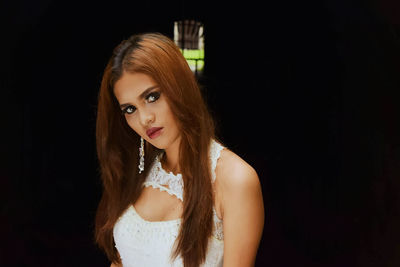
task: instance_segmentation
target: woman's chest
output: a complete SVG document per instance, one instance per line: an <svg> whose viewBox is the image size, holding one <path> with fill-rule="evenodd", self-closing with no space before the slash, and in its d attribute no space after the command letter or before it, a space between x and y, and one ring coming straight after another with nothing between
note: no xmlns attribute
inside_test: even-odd
<svg viewBox="0 0 400 267"><path fill-rule="evenodd" d="M151 186L147 186L149 187L144 187L138 199L133 205L138 213L144 220L151 221L164 221L175 220L181 218L183 213L183 202L175 195ZM223 218L222 217L221 210L221 195L218 190L218 183L213 184L214 200L214 211L219 219ZM163 187L168 188L168 186L163 185Z"/></svg>
<svg viewBox="0 0 400 267"><path fill-rule="evenodd" d="M134 206L138 214L144 219L148 221L165 221L178 219L182 217L183 207L183 202L174 195L172 195L166 191L163 191L158 188L155 188L151 186L147 186L149 187L144 187L138 199L134 204Z"/></svg>

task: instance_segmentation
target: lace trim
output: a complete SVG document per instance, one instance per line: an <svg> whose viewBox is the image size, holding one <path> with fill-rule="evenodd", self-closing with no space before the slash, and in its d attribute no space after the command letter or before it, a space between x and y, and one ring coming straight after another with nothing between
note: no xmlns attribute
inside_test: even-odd
<svg viewBox="0 0 400 267"><path fill-rule="evenodd" d="M162 191L166 191L169 193L175 195L179 199L183 201L183 182L182 175L180 174L175 175L171 172L166 172L162 167L159 156L157 156L155 160L154 164L145 180L144 185L147 186L151 185L151 186L159 188ZM165 186L167 184L168 188Z"/></svg>
<svg viewBox="0 0 400 267"><path fill-rule="evenodd" d="M124 214L119 220L121 220L124 218L132 218L134 217L138 219L137 223L145 224L148 228L147 227L148 231L158 231L156 230L150 230L150 228L152 229L156 229L174 227L178 227L181 223L182 219L180 218L171 220L163 221L149 221L141 217L139 213L136 210L133 205L131 205ZM223 232L223 221L219 219L216 213L215 209L213 209L214 218L213 221L214 228L213 230L212 237L219 241L223 241L224 237ZM140 227L136 229L141 229Z"/></svg>
<svg viewBox="0 0 400 267"><path fill-rule="evenodd" d="M212 182L214 183L216 178L216 174L215 171L218 159L219 159L221 151L222 151L224 147L220 144L214 140L213 140L210 147L210 152L211 168Z"/></svg>
<svg viewBox="0 0 400 267"><path fill-rule="evenodd" d="M162 154L157 156L145 181L143 184L146 187L152 186L152 187L161 191L164 191L171 195L175 196L183 202L183 181L181 173L176 175L171 172L168 172L163 169L160 160ZM220 156L220 153L224 147L220 144L214 140L211 141L209 154L211 167L212 181L214 184L216 177L215 171L218 160ZM218 218L215 208L213 207L213 218L214 227L213 236L218 240L222 241L224 237L223 234L223 224L222 220Z"/></svg>
<svg viewBox="0 0 400 267"><path fill-rule="evenodd" d="M145 219L138 213L133 205L132 205L128 207L129 213L133 213L133 215L139 219L142 223L148 225L158 228L161 226L167 227L174 226L179 226L181 222L181 218L171 220L161 221L149 221Z"/></svg>
<svg viewBox="0 0 400 267"><path fill-rule="evenodd" d="M152 181L147 181L149 182L144 182L143 186L144 185L146 187L152 186L153 188L158 189L161 191L165 191L166 192L172 196L175 196L182 201L183 201L183 197L182 196L178 196L174 191L164 186Z"/></svg>
<svg viewBox="0 0 400 267"><path fill-rule="evenodd" d="M217 240L223 241L224 237L223 230L223 221L219 218L218 217L215 209L213 206L213 222L214 226L213 235Z"/></svg>

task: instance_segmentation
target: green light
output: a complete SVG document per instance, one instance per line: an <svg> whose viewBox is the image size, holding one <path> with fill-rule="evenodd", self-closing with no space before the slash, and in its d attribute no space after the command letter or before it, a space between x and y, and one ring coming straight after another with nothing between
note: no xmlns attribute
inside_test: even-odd
<svg viewBox="0 0 400 267"><path fill-rule="evenodd" d="M196 60L190 60L192 59L188 60L187 61L189 66L192 71L196 70ZM204 66L204 60L197 60L197 70L199 71L203 70Z"/></svg>
<svg viewBox="0 0 400 267"><path fill-rule="evenodd" d="M202 71L204 68L205 63L204 62L204 49L180 49L190 68L193 71L197 70L198 71ZM197 67L196 64L196 60L197 62Z"/></svg>
<svg viewBox="0 0 400 267"><path fill-rule="evenodd" d="M186 59L204 59L204 49L186 49L182 50L181 48L182 55L183 54Z"/></svg>

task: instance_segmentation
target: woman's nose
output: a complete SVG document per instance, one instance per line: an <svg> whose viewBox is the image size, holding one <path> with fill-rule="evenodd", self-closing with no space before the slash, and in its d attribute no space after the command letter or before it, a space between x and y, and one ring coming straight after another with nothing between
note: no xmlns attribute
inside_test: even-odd
<svg viewBox="0 0 400 267"><path fill-rule="evenodd" d="M145 110L141 110L143 111L140 111L140 121L143 126L147 126L151 123L154 122L154 118L155 118L154 114L151 112L146 112Z"/></svg>

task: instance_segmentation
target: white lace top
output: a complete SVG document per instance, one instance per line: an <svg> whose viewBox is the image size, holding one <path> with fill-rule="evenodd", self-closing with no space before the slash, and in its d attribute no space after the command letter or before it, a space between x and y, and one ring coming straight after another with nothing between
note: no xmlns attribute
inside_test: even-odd
<svg viewBox="0 0 400 267"><path fill-rule="evenodd" d="M116 223L113 230L114 240L122 261L123 267L158 267L183 266L183 262L181 256L177 257L172 263L170 258L175 240L178 235L181 223L181 219L170 220L166 221L148 221L142 218L136 211L133 205L130 205L128 209L123 213ZM144 183L146 187L150 186L165 191L183 201L183 182L181 174L174 175L172 172L166 172L162 167L159 156L154 162ZM224 249L222 222L217 216L215 209L213 207L213 219L214 227L212 236L209 241L208 250L205 262L200 266L207 267L216 267L222 266L223 262L223 247ZM212 170L212 183L216 179L215 168L223 146L213 139L210 146L210 162ZM168 188L164 186L168 184Z"/></svg>

